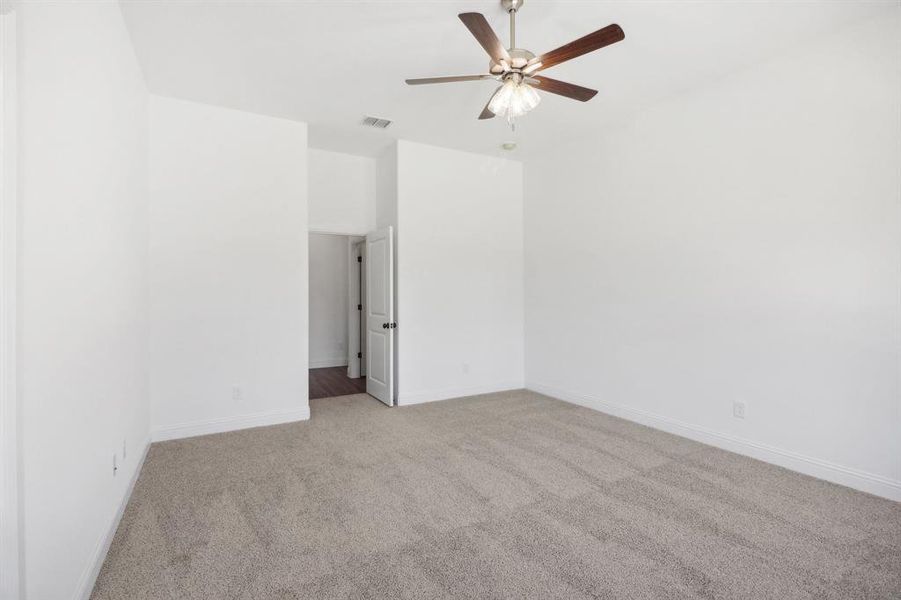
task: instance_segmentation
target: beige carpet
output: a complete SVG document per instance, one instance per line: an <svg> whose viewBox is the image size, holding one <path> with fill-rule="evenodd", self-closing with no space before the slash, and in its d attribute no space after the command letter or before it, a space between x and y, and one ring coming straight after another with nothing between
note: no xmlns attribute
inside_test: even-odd
<svg viewBox="0 0 901 600"><path fill-rule="evenodd" d="M688 599L901 598L901 504L893 503L529 392L512 392L391 409L364 395L311 401L312 421L162 443L153 445L93 593L93 599L117 599L533 598Z"/></svg>

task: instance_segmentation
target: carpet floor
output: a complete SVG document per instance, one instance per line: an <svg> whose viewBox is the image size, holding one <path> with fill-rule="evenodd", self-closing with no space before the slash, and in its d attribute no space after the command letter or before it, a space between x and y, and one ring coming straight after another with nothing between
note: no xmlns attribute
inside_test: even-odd
<svg viewBox="0 0 901 600"><path fill-rule="evenodd" d="M365 394L311 401L311 421L153 444L93 591L94 600L187 599L228 599L437 598L786 599L901 598L901 505L534 393L517 391L390 409Z"/></svg>

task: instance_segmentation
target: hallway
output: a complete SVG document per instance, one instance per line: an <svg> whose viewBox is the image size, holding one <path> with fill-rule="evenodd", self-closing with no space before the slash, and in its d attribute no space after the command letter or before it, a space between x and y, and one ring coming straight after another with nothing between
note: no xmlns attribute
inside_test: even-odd
<svg viewBox="0 0 901 600"><path fill-rule="evenodd" d="M366 377L352 379L347 376L347 366L336 367L309 369L309 398L314 399L348 395L366 393Z"/></svg>

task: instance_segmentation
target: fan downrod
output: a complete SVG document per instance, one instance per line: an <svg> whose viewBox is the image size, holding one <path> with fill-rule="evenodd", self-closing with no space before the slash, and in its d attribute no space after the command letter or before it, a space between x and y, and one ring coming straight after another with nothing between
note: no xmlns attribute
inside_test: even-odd
<svg viewBox="0 0 901 600"><path fill-rule="evenodd" d="M501 0L501 4L504 10L509 13L510 19L510 47L511 49L516 47L516 33L515 20L517 11L522 7L524 0Z"/></svg>
<svg viewBox="0 0 901 600"><path fill-rule="evenodd" d="M513 72L520 73L529 61L536 57L533 53L525 49L517 48L516 43L516 36L515 17L518 10L522 7L524 0L501 0L501 4L504 10L510 14L510 44L507 49L511 59L511 63L506 67L493 60L489 61L489 71L492 75L505 77Z"/></svg>

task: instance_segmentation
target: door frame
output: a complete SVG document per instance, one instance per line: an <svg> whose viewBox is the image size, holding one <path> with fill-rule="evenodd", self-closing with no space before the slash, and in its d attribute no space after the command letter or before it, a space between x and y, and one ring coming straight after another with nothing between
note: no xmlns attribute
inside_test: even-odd
<svg viewBox="0 0 901 600"><path fill-rule="evenodd" d="M365 362L363 354L365 347L366 318L365 307L365 236L353 236L348 239L348 337L347 341L348 359L347 375L352 379L365 377Z"/></svg>
<svg viewBox="0 0 901 600"><path fill-rule="evenodd" d="M17 325L18 231L17 160L18 156L17 109L17 33L15 5L6 0L0 0L0 112L3 133L0 137L0 236L0 598L18 598L23 585L21 490L20 409L17 388L17 358L18 346Z"/></svg>

